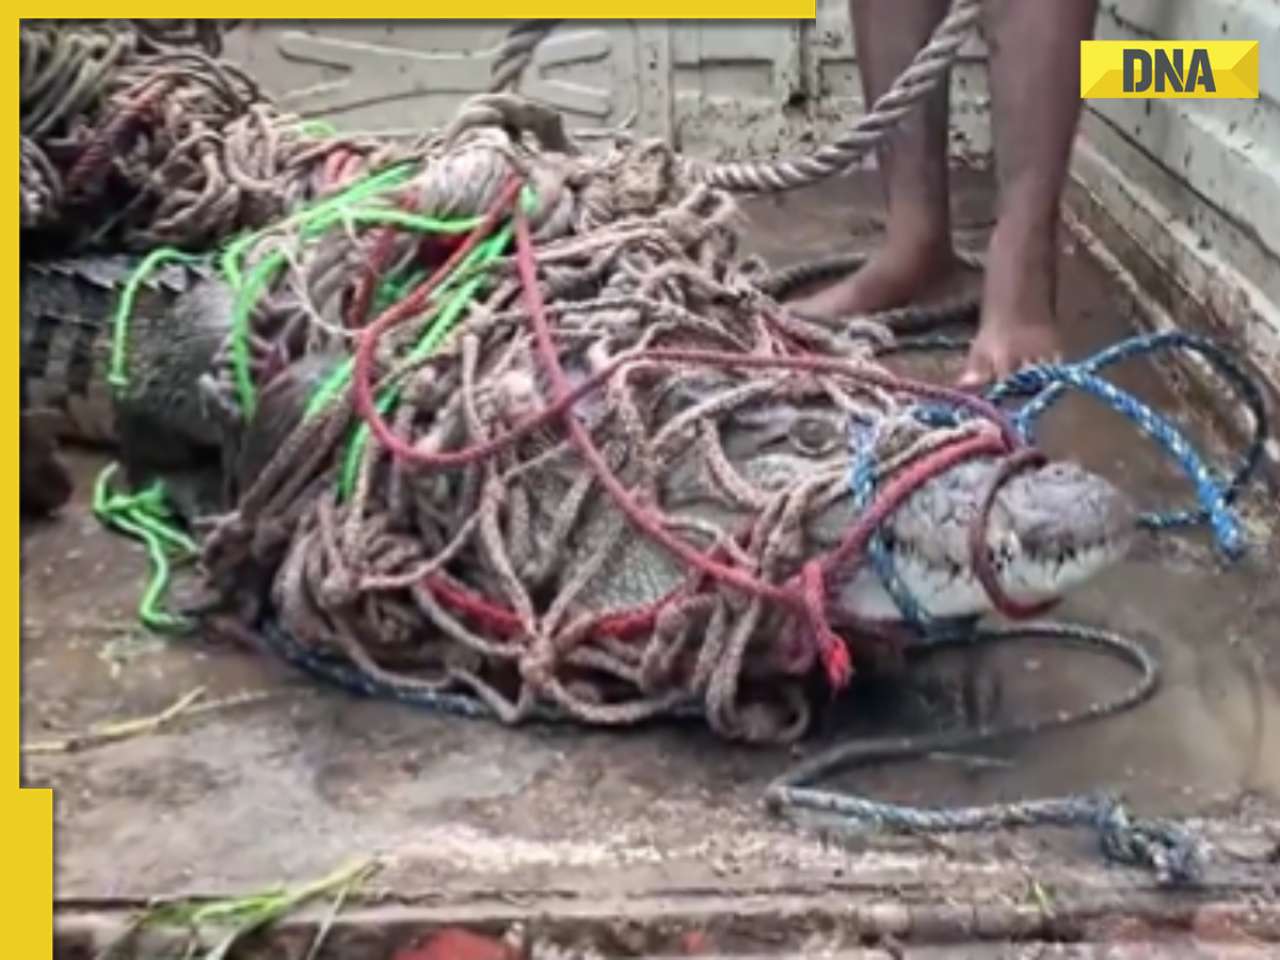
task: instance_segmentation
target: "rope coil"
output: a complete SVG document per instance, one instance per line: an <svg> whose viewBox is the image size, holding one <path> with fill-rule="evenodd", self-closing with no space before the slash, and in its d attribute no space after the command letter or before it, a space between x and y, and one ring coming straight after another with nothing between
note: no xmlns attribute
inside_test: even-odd
<svg viewBox="0 0 1280 960"><path fill-rule="evenodd" d="M1078 646L1118 658L1139 672L1135 684L1113 699L1096 702L1076 711L994 727L986 726L923 735L844 743L792 768L768 786L764 802L775 813L805 810L838 816L842 824L860 823L882 829L913 833L958 832L1034 826L1089 826L1097 831L1104 856L1118 863L1152 868L1163 885L1193 883L1202 878L1208 852L1199 837L1172 822L1134 820L1118 797L1107 794L1091 794L959 808L922 809L817 789L808 785L836 769L920 757L936 752L962 750L1013 737L1027 737L1053 729L1065 729L1117 714L1152 698L1159 685L1159 669L1153 657L1139 645L1113 633L1066 624L1048 622L999 630L991 629L935 635L928 643L912 648L913 656L929 655L945 649L1008 642L1033 636Z"/></svg>

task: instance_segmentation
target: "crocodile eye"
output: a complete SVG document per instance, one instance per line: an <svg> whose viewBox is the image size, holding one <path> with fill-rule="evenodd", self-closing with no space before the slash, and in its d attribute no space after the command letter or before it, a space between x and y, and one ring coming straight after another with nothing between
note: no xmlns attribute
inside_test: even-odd
<svg viewBox="0 0 1280 960"><path fill-rule="evenodd" d="M799 417L791 426L790 437L793 444L799 452L809 456L820 456L828 453L835 449L840 440L839 432L831 421L816 417Z"/></svg>

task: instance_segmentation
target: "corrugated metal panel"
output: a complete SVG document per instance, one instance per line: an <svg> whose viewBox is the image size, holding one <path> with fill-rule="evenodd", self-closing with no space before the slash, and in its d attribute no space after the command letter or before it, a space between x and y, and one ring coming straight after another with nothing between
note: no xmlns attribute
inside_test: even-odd
<svg viewBox="0 0 1280 960"><path fill-rule="evenodd" d="M251 21L227 37L227 55L241 62L286 107L306 115L327 118L344 130L424 130L446 124L462 101L489 88L493 63L511 24L491 21ZM591 127L616 125L635 112L655 131L663 127L666 80L657 90L642 80L647 62L655 62L650 27L626 22L603 25L576 22L564 25L541 44L521 80L522 91L565 112L572 125Z"/></svg>

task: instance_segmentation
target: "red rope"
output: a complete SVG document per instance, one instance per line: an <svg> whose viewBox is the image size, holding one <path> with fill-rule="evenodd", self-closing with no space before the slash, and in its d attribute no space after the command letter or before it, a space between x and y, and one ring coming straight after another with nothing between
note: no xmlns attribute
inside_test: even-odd
<svg viewBox="0 0 1280 960"><path fill-rule="evenodd" d="M662 523L662 515L654 509L642 507L612 472L586 429L576 417L565 416L564 423L570 439L599 481L632 523L650 538L697 570L756 596L782 602L795 602L788 592L758 579L740 570L717 562L672 534ZM516 260L539 358L550 381L553 402L562 403L571 392L571 387L561 365L546 316L545 306L537 280L535 258L528 223L522 212L517 212L515 226L517 249Z"/></svg>
<svg viewBox="0 0 1280 960"><path fill-rule="evenodd" d="M378 231L372 243L372 248L359 277L346 320L347 329L357 329L364 323L378 283L392 253L397 229L389 225ZM408 190L400 199L398 204L401 210L410 213L416 208L417 202L413 192Z"/></svg>
<svg viewBox="0 0 1280 960"><path fill-rule="evenodd" d="M840 544L822 560L823 573L831 574L839 567L845 567L856 561L860 562L872 536L882 523L916 490L929 480L942 474L963 461L984 455L998 455L1010 452L1001 438L988 433L978 433L961 439L934 451L914 463L887 483L846 534Z"/></svg>
<svg viewBox="0 0 1280 960"><path fill-rule="evenodd" d="M355 360L353 377L356 409L380 443L398 458L421 462L423 453L396 436L376 410L372 386L372 371L375 348L380 337L394 326L422 308L433 290L441 284L467 255L493 230L506 210L513 205L522 186L521 180L513 175L479 224L433 274L403 300L389 307L361 334Z"/></svg>
<svg viewBox="0 0 1280 960"><path fill-rule="evenodd" d="M412 446L393 434L373 406L371 372L374 347L381 334L419 309L427 297L481 239L493 230L500 216L513 202L521 184L514 178L480 224L429 279L402 302L384 312L361 336L354 374L357 409L378 440L396 457L428 467L451 468L482 460L550 421L561 419L572 443L615 503L639 530L694 570L691 581L651 605L601 616L592 627L593 634L626 637L650 631L662 607L711 578L765 600L783 604L806 619L833 689L845 687L853 671L847 644L831 627L827 616L826 579L840 568L859 566L874 530L920 486L964 460L983 455L998 455L1019 448L1020 439L996 407L968 393L906 380L839 359L814 356L759 356L702 350L652 349L618 357L576 388L571 387L559 361L537 277L537 264L527 219L520 209L515 210L516 260L538 356L551 386L551 403L497 438L456 451L432 452ZM574 404L625 367L639 362L692 364L745 369L778 369L848 375L884 389L962 407L998 425L999 436L986 433L965 438L929 454L887 484L834 550L805 564L800 573L785 585L774 585L723 561L724 551L701 552L668 531L661 511L639 503L609 468L587 429L570 413ZM440 573L425 579L423 585L438 601L495 633L506 636L517 635L523 626L517 614ZM1017 608L1002 592L989 564L984 568L975 552L975 566L994 602L1001 610ZM991 504L1001 483L1016 467L1003 467L974 522L979 543Z"/></svg>
<svg viewBox="0 0 1280 960"><path fill-rule="evenodd" d="M1058 604L1058 598L1037 603L1023 604L1010 598L1001 586L986 544L987 521L996 496L1004 485L1021 471L1045 465L1047 459L1041 451L1031 448L1023 448L1001 463L985 494L979 510L975 515L969 531L969 547L975 573L998 611L1012 619L1027 619L1044 614Z"/></svg>
<svg viewBox="0 0 1280 960"><path fill-rule="evenodd" d="M102 178L109 167L112 152L117 149L124 138L163 98L173 86L171 81L155 78L144 82L122 98L115 111L81 152L66 177L66 190L69 195L87 194Z"/></svg>

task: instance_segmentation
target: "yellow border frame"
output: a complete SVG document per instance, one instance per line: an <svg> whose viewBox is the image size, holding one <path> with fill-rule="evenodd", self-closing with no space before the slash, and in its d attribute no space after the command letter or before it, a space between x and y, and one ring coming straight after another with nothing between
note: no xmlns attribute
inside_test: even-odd
<svg viewBox="0 0 1280 960"><path fill-rule="evenodd" d="M401 4L380 6L376 15L357 18L351 16L349 8L324 3L295 8L290 4L281 4L271 17L252 17L245 14L262 12L256 5L245 11L236 4L217 8L222 18L266 19L349 20L363 19L434 20L521 20L539 18L557 18L590 21L634 19L649 20L813 20L816 16L816 0L683 0L622 0L604 7L592 0L562 0L544 6L540 3L521 3L514 0L478 0L466 17L423 17L417 5L405 5L406 15L392 16ZM68 5L71 9L40 15L47 18L102 17L101 12L86 9L97 5L75 3ZM141 16L151 12L159 19L173 12L172 4L140 3L133 11ZM327 8L333 15L322 15Z"/></svg>
<svg viewBox="0 0 1280 960"><path fill-rule="evenodd" d="M2 896L9 913L4 953L16 957L52 956L52 823L53 795L51 789L21 789L20 713L21 707L20 645L21 629L20 527L19 513L9 514L12 530L5 535L12 545L13 577L5 602L18 626L13 651L4 661L4 686L14 694L10 709L4 712L4 726L0 740L12 745L17 776L12 789L0 789L0 821L4 826L4 848L9 867L3 874ZM16 335L19 302L18 249L20 230L10 235L15 246L7 255L11 309L11 335ZM19 225L18 190L12 189L19 174L19 150L16 145L7 153L10 182L9 220L15 229ZM14 85L6 96L9 130L19 130L19 63L16 57L10 76ZM19 354L17 349L6 362L13 391L18 392ZM18 424L11 420L5 429L7 446L16 453L19 449ZM5 470L9 502L19 499L17 477ZM14 35L12 48L16 53L21 39Z"/></svg>

